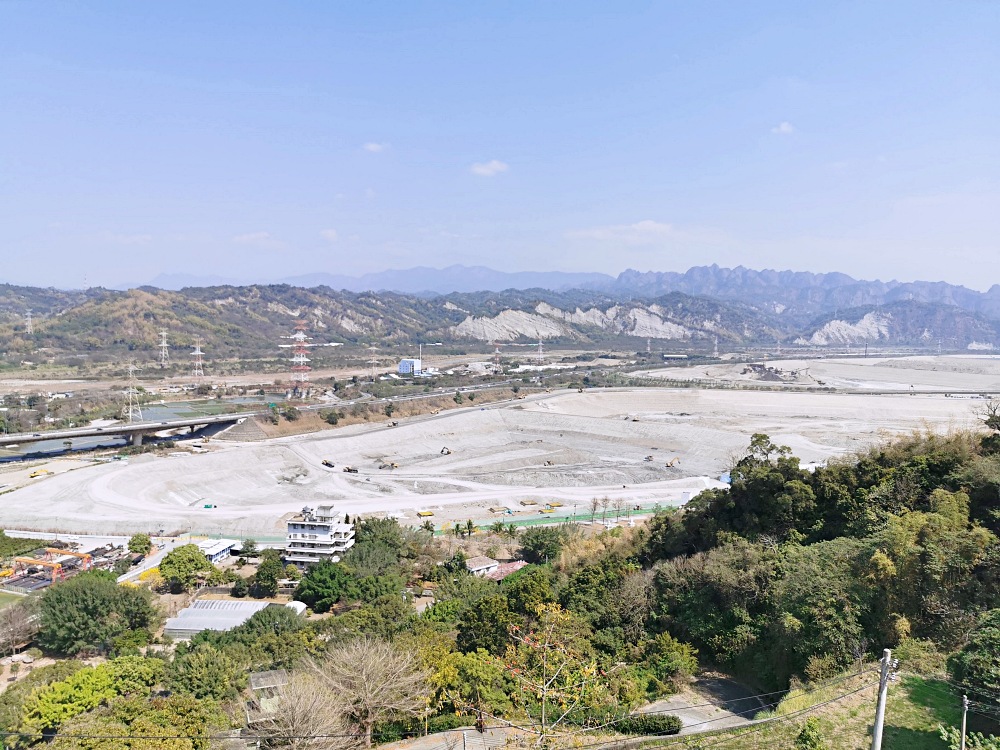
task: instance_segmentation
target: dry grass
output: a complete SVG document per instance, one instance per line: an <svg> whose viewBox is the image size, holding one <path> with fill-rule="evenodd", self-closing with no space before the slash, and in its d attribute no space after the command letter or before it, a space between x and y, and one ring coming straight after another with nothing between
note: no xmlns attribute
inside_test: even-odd
<svg viewBox="0 0 1000 750"><path fill-rule="evenodd" d="M742 730L668 739L650 746L697 750L719 747L725 750L775 750L795 747L796 738L808 718L815 717L828 750L868 750L871 743L871 727L874 718L877 694L877 674L870 672L860 677L855 676L824 688L811 691L792 691L770 716L774 717L773 723L759 724ZM884 750L946 750L946 745L937 734L938 724L955 724L959 719L957 699L949 693L945 684L938 681L914 677L907 677L890 686L882 745Z"/></svg>

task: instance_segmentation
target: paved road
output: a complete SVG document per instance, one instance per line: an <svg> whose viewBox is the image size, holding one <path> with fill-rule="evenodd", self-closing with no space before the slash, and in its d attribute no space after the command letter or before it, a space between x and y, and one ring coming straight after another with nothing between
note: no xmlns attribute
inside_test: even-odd
<svg viewBox="0 0 1000 750"><path fill-rule="evenodd" d="M0 446L56 440L69 440L90 437L127 436L212 424L235 422L254 416L255 412L200 417L192 419L179 419L155 422L113 424L101 427L89 427L31 433L17 433L0 436Z"/></svg>

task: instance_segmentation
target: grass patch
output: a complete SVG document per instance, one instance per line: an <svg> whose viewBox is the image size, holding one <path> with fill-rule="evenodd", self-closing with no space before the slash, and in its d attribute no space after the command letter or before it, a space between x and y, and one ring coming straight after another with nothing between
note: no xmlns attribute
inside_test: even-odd
<svg viewBox="0 0 1000 750"><path fill-rule="evenodd" d="M24 597L9 593L4 592L0 592L0 609L8 607L20 600L24 598Z"/></svg>
<svg viewBox="0 0 1000 750"><path fill-rule="evenodd" d="M773 712L758 717L788 717L773 723L753 726L738 732L704 734L668 740L655 745L688 749L712 747L725 741L725 750L772 750L795 747L795 740L807 718L816 717L828 750L869 750L871 742L871 731L877 699L877 684L845 697L841 697L878 679L877 673L869 672L820 689L791 691ZM883 736L883 750L948 750L937 734L937 724L957 724L960 720L959 701L940 680L909 677L890 685Z"/></svg>

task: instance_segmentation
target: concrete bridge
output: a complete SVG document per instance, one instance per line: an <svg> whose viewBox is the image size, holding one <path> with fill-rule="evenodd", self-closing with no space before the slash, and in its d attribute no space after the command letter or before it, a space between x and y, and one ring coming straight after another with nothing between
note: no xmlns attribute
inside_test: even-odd
<svg viewBox="0 0 1000 750"><path fill-rule="evenodd" d="M67 441L81 438L114 436L127 438L132 445L141 445L144 437L159 432L186 428L190 428L192 432L199 428L215 424L238 423L254 416L255 412L228 414L162 421L113 424L101 427L88 427L30 433L17 433L0 436L0 447L55 440Z"/></svg>

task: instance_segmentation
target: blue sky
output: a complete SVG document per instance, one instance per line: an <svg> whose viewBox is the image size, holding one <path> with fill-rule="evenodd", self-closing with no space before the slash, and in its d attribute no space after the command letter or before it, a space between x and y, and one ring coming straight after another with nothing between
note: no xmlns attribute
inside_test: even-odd
<svg viewBox="0 0 1000 750"><path fill-rule="evenodd" d="M375 2L0 2L0 281L60 286L145 282L164 272L263 280L318 271L352 274L418 265L481 264L504 270L678 270L709 263L849 273L858 277L945 280L983 289L1000 280L1000 5L984 0L881 2Z"/></svg>

